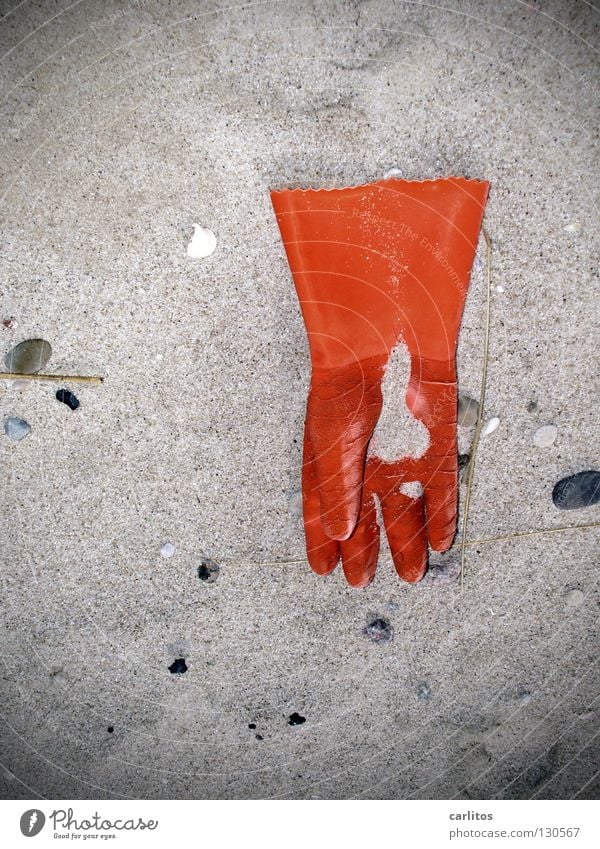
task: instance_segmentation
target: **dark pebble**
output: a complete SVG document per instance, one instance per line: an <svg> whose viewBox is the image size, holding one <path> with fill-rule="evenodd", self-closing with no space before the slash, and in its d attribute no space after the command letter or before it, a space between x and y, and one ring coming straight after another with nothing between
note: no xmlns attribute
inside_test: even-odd
<svg viewBox="0 0 600 849"><path fill-rule="evenodd" d="M468 466L470 460L470 456L469 452L464 454L458 454L458 469L461 470Z"/></svg>
<svg viewBox="0 0 600 849"><path fill-rule="evenodd" d="M256 729L256 724L254 723L249 723L248 726L248 728L252 730Z"/></svg>
<svg viewBox="0 0 600 849"><path fill-rule="evenodd" d="M306 719L302 716L296 712L294 712L289 716L288 723L291 726L296 726L305 723Z"/></svg>
<svg viewBox="0 0 600 849"><path fill-rule="evenodd" d="M114 732L114 728L113 726L109 726L107 729L107 732L112 734Z"/></svg>
<svg viewBox="0 0 600 849"><path fill-rule="evenodd" d="M552 494L553 503L559 509L566 510L579 509L595 505L600 501L600 472L593 470L587 470L562 479L555 484Z"/></svg>
<svg viewBox="0 0 600 849"><path fill-rule="evenodd" d="M388 642L392 640L394 634L392 625L387 620L380 618L376 618L364 627L362 633L370 640L374 642Z"/></svg>
<svg viewBox="0 0 600 849"><path fill-rule="evenodd" d="M80 406L80 402L74 394L68 390L64 389L59 389L56 393L56 399L61 402L65 404L72 410L76 410Z"/></svg>
<svg viewBox="0 0 600 849"><path fill-rule="evenodd" d="M217 563L207 558L205 558L197 569L198 578L203 581L210 582L215 582L219 574L220 568Z"/></svg>
<svg viewBox="0 0 600 849"><path fill-rule="evenodd" d="M256 739L258 740L262 740L264 739L262 735L257 733L255 736Z"/></svg>
<svg viewBox="0 0 600 849"><path fill-rule="evenodd" d="M184 674L188 668L184 658L178 658L168 667L171 674Z"/></svg>

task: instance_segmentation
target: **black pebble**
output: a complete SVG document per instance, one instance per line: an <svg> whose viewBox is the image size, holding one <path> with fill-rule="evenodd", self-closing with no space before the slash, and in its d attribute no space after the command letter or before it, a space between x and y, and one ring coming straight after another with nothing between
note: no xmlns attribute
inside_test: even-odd
<svg viewBox="0 0 600 849"><path fill-rule="evenodd" d="M468 465L470 460L470 456L469 452L464 454L458 454L458 469L461 470Z"/></svg>
<svg viewBox="0 0 600 849"><path fill-rule="evenodd" d="M205 558L197 569L198 578L203 581L212 582L216 581L220 570L219 564L207 558Z"/></svg>
<svg viewBox="0 0 600 849"><path fill-rule="evenodd" d="M109 726L107 729L107 732L112 734L114 732L114 728L113 726Z"/></svg>
<svg viewBox="0 0 600 849"><path fill-rule="evenodd" d="M178 658L168 667L169 671L173 674L182 674L186 672L188 668L184 658Z"/></svg>
<svg viewBox="0 0 600 849"><path fill-rule="evenodd" d="M72 410L76 410L80 406L80 402L74 394L68 390L64 389L59 389L56 393L56 399L61 402L65 404Z"/></svg>
<svg viewBox="0 0 600 849"><path fill-rule="evenodd" d="M256 734L255 737L258 740L262 740L264 739L262 735L260 734Z"/></svg>
<svg viewBox="0 0 600 849"><path fill-rule="evenodd" d="M388 642L392 640L394 634L392 625L387 620L380 618L376 618L364 627L362 632L365 637L374 642Z"/></svg>
<svg viewBox="0 0 600 849"><path fill-rule="evenodd" d="M555 484L552 494L553 503L559 509L565 510L578 509L592 506L600 502L600 472L593 470L587 470L562 479Z"/></svg>
<svg viewBox="0 0 600 849"><path fill-rule="evenodd" d="M256 724L254 723L249 723L248 726L248 728L252 730L256 729Z"/></svg>
<svg viewBox="0 0 600 849"><path fill-rule="evenodd" d="M296 712L294 712L289 716L288 723L289 725L294 726L303 724L307 719Z"/></svg>

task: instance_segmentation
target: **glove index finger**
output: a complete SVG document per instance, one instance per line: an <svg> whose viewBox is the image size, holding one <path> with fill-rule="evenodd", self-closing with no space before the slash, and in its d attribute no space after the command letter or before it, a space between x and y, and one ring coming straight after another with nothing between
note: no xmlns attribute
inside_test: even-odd
<svg viewBox="0 0 600 849"><path fill-rule="evenodd" d="M321 521L326 534L333 540L347 540L353 532L359 517L361 506L366 450L382 409L381 376L381 362L374 364L363 361L342 368L314 371L307 407L306 426L314 454L314 470L320 501Z"/></svg>

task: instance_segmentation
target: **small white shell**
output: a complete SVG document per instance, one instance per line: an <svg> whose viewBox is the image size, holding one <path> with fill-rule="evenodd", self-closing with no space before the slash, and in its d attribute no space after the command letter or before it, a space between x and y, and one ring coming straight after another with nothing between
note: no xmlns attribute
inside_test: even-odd
<svg viewBox="0 0 600 849"><path fill-rule="evenodd" d="M553 445L556 439L558 431L556 426L552 424L544 425L537 429L533 435L532 439L535 446L542 448L549 447Z"/></svg>
<svg viewBox="0 0 600 849"><path fill-rule="evenodd" d="M194 233L187 247L187 255L192 258L204 258L209 256L215 251L217 244L217 240L215 235L211 230L202 228L199 224L194 224Z"/></svg>
<svg viewBox="0 0 600 849"><path fill-rule="evenodd" d="M382 179L386 180L392 178L402 178L402 170L396 167L392 167L386 171Z"/></svg>
<svg viewBox="0 0 600 849"><path fill-rule="evenodd" d="M500 419L497 417L493 417L486 423L482 430L482 435L485 436L492 434L500 425Z"/></svg>
<svg viewBox="0 0 600 849"><path fill-rule="evenodd" d="M174 545L169 541L168 541L163 544L160 551L161 555L165 558L171 558L174 554L176 549Z"/></svg>

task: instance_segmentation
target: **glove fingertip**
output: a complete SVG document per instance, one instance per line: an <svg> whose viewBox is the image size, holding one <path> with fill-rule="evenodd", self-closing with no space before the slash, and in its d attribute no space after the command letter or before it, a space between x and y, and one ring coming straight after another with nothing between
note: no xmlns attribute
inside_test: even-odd
<svg viewBox="0 0 600 849"><path fill-rule="evenodd" d="M309 565L314 572L319 575L326 575L332 572L336 567L339 561L340 556L340 552L338 543L329 539L327 542L311 548L307 548L307 557Z"/></svg>

